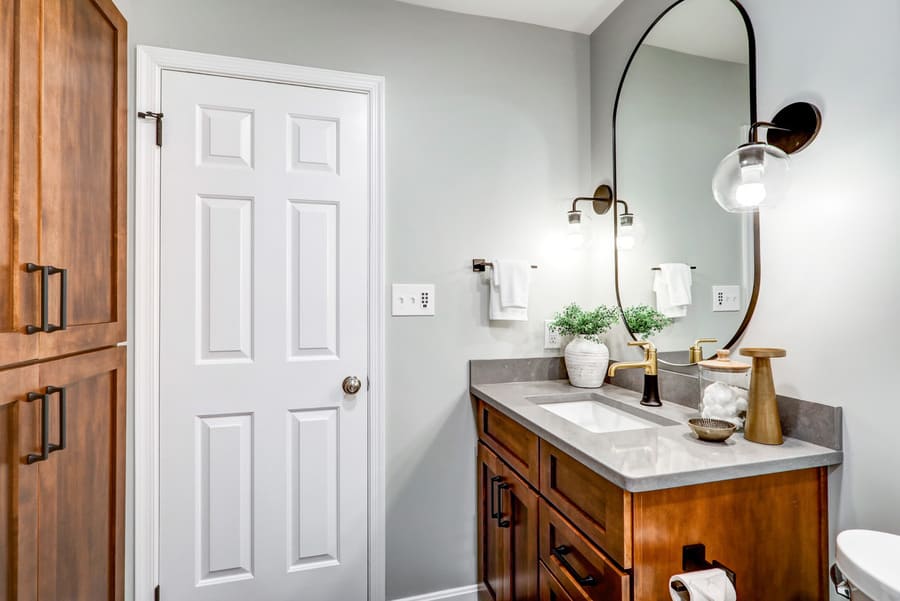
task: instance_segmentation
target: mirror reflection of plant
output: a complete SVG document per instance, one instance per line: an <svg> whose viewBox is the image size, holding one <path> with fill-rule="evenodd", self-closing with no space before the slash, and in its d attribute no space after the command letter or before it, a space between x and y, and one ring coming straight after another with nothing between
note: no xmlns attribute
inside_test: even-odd
<svg viewBox="0 0 900 601"><path fill-rule="evenodd" d="M628 327L634 334L642 334L646 336L651 336L661 332L673 322L653 307L643 304L628 307L623 310L623 316Z"/></svg>
<svg viewBox="0 0 900 601"><path fill-rule="evenodd" d="M616 308L605 305L601 305L590 311L586 311L575 303L571 303L560 312L556 313L549 327L563 336L581 336L594 342L600 342L599 335L608 331L620 318Z"/></svg>

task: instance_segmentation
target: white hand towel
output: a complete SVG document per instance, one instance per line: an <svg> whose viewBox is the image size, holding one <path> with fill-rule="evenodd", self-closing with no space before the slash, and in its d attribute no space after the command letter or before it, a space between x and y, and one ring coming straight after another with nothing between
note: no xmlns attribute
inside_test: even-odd
<svg viewBox="0 0 900 601"><path fill-rule="evenodd" d="M665 316L671 318L686 317L687 309L692 301L691 295L692 277L690 267L685 264L664 263L660 265L660 270L655 272L653 287L657 300L657 309Z"/></svg>
<svg viewBox="0 0 900 601"><path fill-rule="evenodd" d="M669 290L669 297L671 304L679 306L692 304L691 292L692 282L692 276L690 268L687 264L681 263L664 263L660 265L660 271Z"/></svg>
<svg viewBox="0 0 900 601"><path fill-rule="evenodd" d="M491 261L493 265L491 277L490 302L489 318L492 320L527 321L528 292L530 283L530 264L523 261L495 260Z"/></svg>
<svg viewBox="0 0 900 601"><path fill-rule="evenodd" d="M504 308L509 307L523 308L527 309L531 274L530 263L525 261L501 260L494 263L501 295L501 304Z"/></svg>

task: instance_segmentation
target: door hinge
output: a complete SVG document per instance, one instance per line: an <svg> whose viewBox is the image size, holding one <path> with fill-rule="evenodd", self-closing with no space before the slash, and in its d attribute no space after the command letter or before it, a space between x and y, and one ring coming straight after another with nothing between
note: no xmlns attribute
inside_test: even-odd
<svg viewBox="0 0 900 601"><path fill-rule="evenodd" d="M369 391L370 389L370 380L368 376L367 375L366 386L366 390Z"/></svg>
<svg viewBox="0 0 900 601"><path fill-rule="evenodd" d="M161 586L157 585L154 590L154 601L160 601L160 587Z"/></svg>
<svg viewBox="0 0 900 601"><path fill-rule="evenodd" d="M156 122L156 145L161 148L162 144L162 120L164 117L164 113L159 113L147 111L148 112L138 112L138 117L142 119L154 119Z"/></svg>

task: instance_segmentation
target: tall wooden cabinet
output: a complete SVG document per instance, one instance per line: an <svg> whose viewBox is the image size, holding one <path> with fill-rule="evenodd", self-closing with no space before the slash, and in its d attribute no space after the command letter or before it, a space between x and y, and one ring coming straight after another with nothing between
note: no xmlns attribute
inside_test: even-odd
<svg viewBox="0 0 900 601"><path fill-rule="evenodd" d="M126 338L126 85L126 22L110 0L10 0L0 3L0 319L0 601L122 600L124 593L125 350L115 346Z"/></svg>

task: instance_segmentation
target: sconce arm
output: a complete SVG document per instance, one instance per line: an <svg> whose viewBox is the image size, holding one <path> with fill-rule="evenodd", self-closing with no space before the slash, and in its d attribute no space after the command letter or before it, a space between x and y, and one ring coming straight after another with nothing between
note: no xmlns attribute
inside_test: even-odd
<svg viewBox="0 0 900 601"><path fill-rule="evenodd" d="M779 126L772 122L764 121L760 121L752 123L749 129L748 143L753 144L758 142L758 131L760 128L773 129L781 131L792 131L788 128Z"/></svg>

